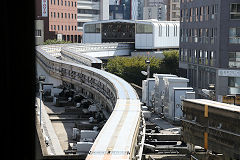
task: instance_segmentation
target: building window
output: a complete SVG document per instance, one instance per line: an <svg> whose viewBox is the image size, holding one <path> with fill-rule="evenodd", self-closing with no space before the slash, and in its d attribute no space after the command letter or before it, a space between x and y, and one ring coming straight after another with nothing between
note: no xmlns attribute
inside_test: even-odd
<svg viewBox="0 0 240 160"><path fill-rule="evenodd" d="M63 26L62 24L61 29L63 32Z"/></svg>
<svg viewBox="0 0 240 160"><path fill-rule="evenodd" d="M54 19L56 16L55 11L54 13Z"/></svg>
<svg viewBox="0 0 240 160"><path fill-rule="evenodd" d="M63 7L63 0L61 0L61 4Z"/></svg>
<svg viewBox="0 0 240 160"><path fill-rule="evenodd" d="M67 3L65 0L65 5L66 7Z"/></svg>
<svg viewBox="0 0 240 160"><path fill-rule="evenodd" d="M199 52L199 57L198 61L199 59L199 64L204 64L204 54L203 56L204 53L201 49Z"/></svg>
<svg viewBox="0 0 240 160"><path fill-rule="evenodd" d="M93 14L98 15L99 14L99 10L89 9L77 9L77 12L80 14Z"/></svg>
<svg viewBox="0 0 240 160"><path fill-rule="evenodd" d="M230 7L230 19L238 19L239 21L240 17L240 3L232 3Z"/></svg>
<svg viewBox="0 0 240 160"><path fill-rule="evenodd" d="M68 6L70 6L70 1L68 1Z"/></svg>
<svg viewBox="0 0 240 160"><path fill-rule="evenodd" d="M76 6L76 1L75 3L75 8Z"/></svg>
<svg viewBox="0 0 240 160"><path fill-rule="evenodd" d="M41 34L41 30L35 30L35 37L41 37L42 35Z"/></svg>
<svg viewBox="0 0 240 160"><path fill-rule="evenodd" d="M65 18L67 18L67 13L65 13Z"/></svg>
<svg viewBox="0 0 240 160"><path fill-rule="evenodd" d="M67 25L65 25L65 32L67 29Z"/></svg>
<svg viewBox="0 0 240 160"><path fill-rule="evenodd" d="M229 90L229 94L236 94L240 93L240 78L238 77L228 77L228 84Z"/></svg>
<svg viewBox="0 0 240 160"><path fill-rule="evenodd" d="M204 58L205 65L208 65L209 63L209 52L208 51L204 51L205 59Z"/></svg>
<svg viewBox="0 0 240 160"><path fill-rule="evenodd" d="M57 27L58 30L60 30L59 24Z"/></svg>
<svg viewBox="0 0 240 160"><path fill-rule="evenodd" d="M210 54L210 58L209 56L210 60L209 59L210 62L210 66L215 66L215 56L214 51L211 51Z"/></svg>
<svg viewBox="0 0 240 160"><path fill-rule="evenodd" d="M77 25L78 23L78 27L83 27L84 22L78 22Z"/></svg>
<svg viewBox="0 0 240 160"><path fill-rule="evenodd" d="M54 25L54 30L56 30L56 25Z"/></svg>
<svg viewBox="0 0 240 160"><path fill-rule="evenodd" d="M60 18L59 13L56 14L58 14L58 18Z"/></svg>
<svg viewBox="0 0 240 160"><path fill-rule="evenodd" d="M198 62L198 56L197 55L198 51L196 50L194 50L194 63L197 64Z"/></svg>
<svg viewBox="0 0 240 160"><path fill-rule="evenodd" d="M68 13L68 17L70 20L70 13Z"/></svg>
<svg viewBox="0 0 240 160"><path fill-rule="evenodd" d="M209 16L210 12L209 6L206 6L205 9L205 21L208 21L209 20Z"/></svg>
<svg viewBox="0 0 240 160"><path fill-rule="evenodd" d="M63 18L63 13L61 13L61 18Z"/></svg>
<svg viewBox="0 0 240 160"><path fill-rule="evenodd" d="M183 48L180 48L179 57L179 61L183 61Z"/></svg>
<svg viewBox="0 0 240 160"><path fill-rule="evenodd" d="M240 44L240 27L236 27L238 28L230 28L229 33L229 43L232 44Z"/></svg>
<svg viewBox="0 0 240 160"><path fill-rule="evenodd" d="M193 38L195 43L199 42L198 41L198 29L194 29L194 31Z"/></svg>
<svg viewBox="0 0 240 160"><path fill-rule="evenodd" d="M230 52L229 55L229 68L240 68L240 52Z"/></svg>

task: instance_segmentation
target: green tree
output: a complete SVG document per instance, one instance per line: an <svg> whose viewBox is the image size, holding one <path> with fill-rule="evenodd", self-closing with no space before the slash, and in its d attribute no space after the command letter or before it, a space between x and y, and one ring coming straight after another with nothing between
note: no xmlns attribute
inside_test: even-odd
<svg viewBox="0 0 240 160"><path fill-rule="evenodd" d="M105 70L109 72L114 74L124 79L128 82L130 83L134 83L140 86L142 85L142 80L146 79L146 76L142 75L140 71L146 71L147 69L147 64L144 62L148 59L147 58L146 56L137 56L133 57L115 57L111 59L108 60ZM165 51L163 52L164 56L164 58L162 59L154 57L149 57L150 63L150 77L152 77L153 73L166 73L177 74L178 64L178 51L174 50L169 50L171 51Z"/></svg>
<svg viewBox="0 0 240 160"><path fill-rule="evenodd" d="M45 41L44 44L44 45L53 44L59 44L72 43L71 41L58 40L54 39L49 39Z"/></svg>
<svg viewBox="0 0 240 160"><path fill-rule="evenodd" d="M177 50L167 50L169 51L164 51L163 53L164 57L163 62L161 66L163 74L164 73L178 74L177 73L177 71L179 67L179 51Z"/></svg>

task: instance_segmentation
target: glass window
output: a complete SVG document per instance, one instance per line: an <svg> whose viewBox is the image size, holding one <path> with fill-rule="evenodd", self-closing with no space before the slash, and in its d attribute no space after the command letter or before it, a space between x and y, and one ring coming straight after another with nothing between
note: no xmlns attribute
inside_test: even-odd
<svg viewBox="0 0 240 160"><path fill-rule="evenodd" d="M232 3L230 7L230 18L233 19L240 19L240 3Z"/></svg>
<svg viewBox="0 0 240 160"><path fill-rule="evenodd" d="M87 33L100 33L100 24L99 23L97 24L88 24L84 26L84 32Z"/></svg>
<svg viewBox="0 0 240 160"><path fill-rule="evenodd" d="M148 24L137 24L137 28L136 32L139 34L142 34L140 33L145 34L152 34L153 30L153 29L152 25Z"/></svg>
<svg viewBox="0 0 240 160"><path fill-rule="evenodd" d="M41 30L35 30L35 37L41 37Z"/></svg>
<svg viewBox="0 0 240 160"><path fill-rule="evenodd" d="M229 68L240 68L240 52L230 52L229 55Z"/></svg>
<svg viewBox="0 0 240 160"><path fill-rule="evenodd" d="M236 28L230 28L229 31L229 43L232 44L240 44L240 27Z"/></svg>
<svg viewBox="0 0 240 160"><path fill-rule="evenodd" d="M240 78L236 77L228 77L228 86L231 87L238 87L239 89L240 85Z"/></svg>
<svg viewBox="0 0 240 160"><path fill-rule="evenodd" d="M159 36L162 36L162 26L163 25L159 24Z"/></svg>

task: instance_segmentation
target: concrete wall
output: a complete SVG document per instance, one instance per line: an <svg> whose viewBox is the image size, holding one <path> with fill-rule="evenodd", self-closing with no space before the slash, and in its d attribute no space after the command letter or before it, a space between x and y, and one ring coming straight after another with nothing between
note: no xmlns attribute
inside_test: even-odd
<svg viewBox="0 0 240 160"><path fill-rule="evenodd" d="M44 21L42 20L35 20L35 45L42 45L44 41ZM36 35L36 32L41 33L41 37L40 35Z"/></svg>
<svg viewBox="0 0 240 160"><path fill-rule="evenodd" d="M45 82L48 83L53 83L53 86L58 86L62 84L62 81L58 79L54 78L50 76L49 75L42 67L39 63L36 63L36 78L37 78L41 75L42 75L46 76Z"/></svg>

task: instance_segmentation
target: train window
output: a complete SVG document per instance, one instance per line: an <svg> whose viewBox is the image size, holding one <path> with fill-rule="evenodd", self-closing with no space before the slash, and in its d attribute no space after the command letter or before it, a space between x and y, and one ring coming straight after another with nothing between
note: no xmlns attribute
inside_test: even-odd
<svg viewBox="0 0 240 160"><path fill-rule="evenodd" d="M100 24L99 23L97 24L88 24L84 26L84 32L87 33L100 33Z"/></svg>
<svg viewBox="0 0 240 160"><path fill-rule="evenodd" d="M153 29L152 25L148 24L138 24L136 25L137 31L136 29L137 34L142 34L140 33L145 34L152 34L153 30Z"/></svg>
<svg viewBox="0 0 240 160"><path fill-rule="evenodd" d="M159 37L163 36L162 35L162 26L163 25L159 24Z"/></svg>

